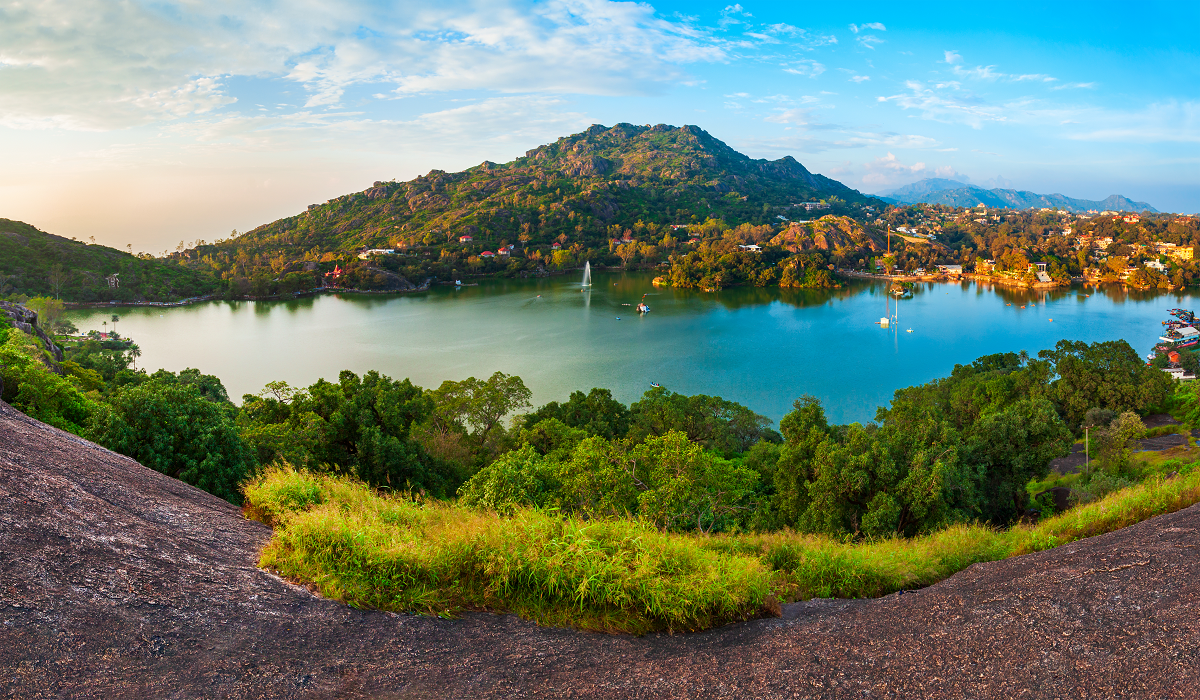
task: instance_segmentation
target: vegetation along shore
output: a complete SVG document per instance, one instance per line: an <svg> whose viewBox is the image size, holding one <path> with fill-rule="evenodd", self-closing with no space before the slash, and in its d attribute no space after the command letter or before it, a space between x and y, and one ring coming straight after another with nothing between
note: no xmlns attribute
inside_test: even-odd
<svg viewBox="0 0 1200 700"><path fill-rule="evenodd" d="M275 528L260 564L352 605L447 615L473 609L508 610L542 623L609 631L698 630L740 619L776 614L782 602L818 597L868 597L928 585L971 564L1036 551L1120 527L1200 500L1200 478L1190 437L1167 452L1136 452L1148 416L1174 415L1172 434L1185 434L1198 418L1196 389L1143 362L1124 341L1089 344L1067 341L1033 355L1011 353L981 357L939 380L899 390L868 424L831 425L817 399L802 396L777 426L745 406L713 396L678 394L657 386L629 406L597 387L536 408L521 378L501 373L425 388L373 372L295 387L275 381L235 406L218 378L192 368L180 372L135 370L137 346L122 338L56 339L62 359L37 335L6 321L0 344L4 400L23 412L244 507L246 514ZM1086 469L1051 469L1086 432L1091 451Z"/></svg>

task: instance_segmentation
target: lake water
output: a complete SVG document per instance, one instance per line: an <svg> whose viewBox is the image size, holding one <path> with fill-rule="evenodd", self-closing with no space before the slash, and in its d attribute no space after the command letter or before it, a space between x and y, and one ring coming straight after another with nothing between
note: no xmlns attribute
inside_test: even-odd
<svg viewBox="0 0 1200 700"><path fill-rule="evenodd" d="M947 375L954 365L994 352L1047 349L1063 338L1094 341L1124 338L1143 356L1155 343L1168 307L1192 307L1192 295L1141 293L1079 287L1045 293L965 284L918 284L913 299L890 300L883 283L860 281L829 291L741 288L712 293L653 288L650 274L595 272L592 292L580 292L578 276L520 280L483 280L478 287L436 287L429 292L402 296L331 295L277 302L212 302L177 308L123 307L74 311L69 316L81 330L102 329L101 322L119 313L118 332L135 340L143 351L138 365L147 369L195 367L220 377L236 401L274 379L305 387L321 376L336 381L339 370L374 370L433 389L445 379L484 378L497 370L520 376L533 391L535 405L566 398L572 390L608 387L625 403L634 401L655 382L676 392L720 395L778 420L802 393L820 397L832 422L865 421L900 388ZM899 320L886 330L876 323L890 308ZM645 294L652 311L641 317L633 307Z"/></svg>

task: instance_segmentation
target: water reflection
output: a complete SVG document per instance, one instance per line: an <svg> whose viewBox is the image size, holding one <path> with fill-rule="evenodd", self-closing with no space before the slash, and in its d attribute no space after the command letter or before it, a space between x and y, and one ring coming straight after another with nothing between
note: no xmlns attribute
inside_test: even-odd
<svg viewBox="0 0 1200 700"><path fill-rule="evenodd" d="M856 279L835 290L736 288L716 293L653 287L653 274L594 270L591 292L581 292L578 274L534 279L483 280L474 287L435 286L426 292L398 295L344 294L271 302L213 302L186 307L108 307L70 312L71 320L83 330L99 330L112 313L120 313L119 332L134 338L144 351L139 366L177 370L191 366L222 377L232 397L259 391L266 382L281 379L304 387L319 377L335 379L341 369L381 371L432 388L445 379L485 376L497 370L520 375L533 390L535 402L565 399L572 390L608 386L621 401L634 401L654 382L677 391L726 395L778 420L801 393L819 396L833 421L869 420L895 389L945 375L955 366L987 353L1049 348L1062 338L1090 341L1124 338L1143 354L1156 342L1167 307L1193 306L1194 295L1079 286L1045 291L963 282L914 284L913 296L898 303L887 294L888 282ZM645 295L652 312L640 317L633 306ZM886 314L898 318L887 330L877 323Z"/></svg>

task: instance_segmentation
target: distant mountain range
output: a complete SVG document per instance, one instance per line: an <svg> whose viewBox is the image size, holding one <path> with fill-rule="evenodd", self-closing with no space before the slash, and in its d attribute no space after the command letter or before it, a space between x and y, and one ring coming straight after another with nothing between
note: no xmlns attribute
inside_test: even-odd
<svg viewBox="0 0 1200 700"><path fill-rule="evenodd" d="M971 207L983 204L989 207L1018 209L1043 208L1063 209L1075 213L1080 213L1092 210L1103 211L1158 212L1151 204L1131 200L1121 195L1112 195L1103 200L1091 200L1071 198L1061 194L1045 194L1009 189L986 189L953 180L938 178L929 178L900 188L879 193L877 197L893 204L923 203L962 207Z"/></svg>

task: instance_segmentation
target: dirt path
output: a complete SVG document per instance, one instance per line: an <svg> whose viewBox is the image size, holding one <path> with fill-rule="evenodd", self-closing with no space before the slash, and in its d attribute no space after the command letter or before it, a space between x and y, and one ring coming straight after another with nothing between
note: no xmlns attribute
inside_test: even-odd
<svg viewBox="0 0 1200 700"><path fill-rule="evenodd" d="M236 508L124 458L31 420L0 402L0 697L27 698L602 698L1196 698L1200 692L1200 508L1194 507L1120 531L1036 555L971 568L929 589L868 601L816 601L786 606L784 618L738 624L701 634L634 638L542 628L510 616L471 614L455 621L354 610L283 582L253 567L257 549L270 536L266 527L242 519Z"/></svg>

